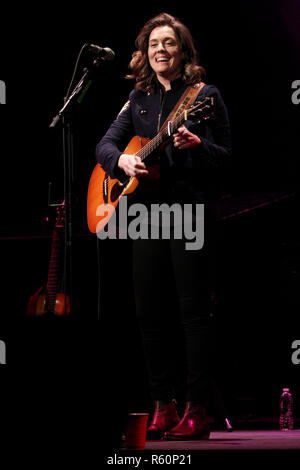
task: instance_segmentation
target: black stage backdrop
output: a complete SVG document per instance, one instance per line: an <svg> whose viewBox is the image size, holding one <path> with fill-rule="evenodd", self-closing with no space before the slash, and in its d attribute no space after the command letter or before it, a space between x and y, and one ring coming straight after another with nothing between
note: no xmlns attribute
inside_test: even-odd
<svg viewBox="0 0 300 470"><path fill-rule="evenodd" d="M8 396L14 390L16 400L30 394L24 383L34 383L40 396L43 382L54 394L66 387L60 398L65 405L73 396L91 412L90 402L102 409L102 395L111 408L112 397L130 409L140 411L149 408L142 350L138 328L135 322L130 275L130 243L110 241L101 242L99 254L95 236L89 233L86 221L86 198L89 179L95 164L95 146L127 99L133 83L125 79L136 35L146 20L161 11L166 11L178 17L189 26L195 40L201 63L207 70L207 82L215 84L220 90L227 105L231 121L234 151L232 168L223 177L223 196L220 200L222 237L219 256L220 273L219 300L215 314L217 336L215 356L219 382L232 414L241 425L266 416L277 417L280 389L289 385L294 393L299 418L299 365L292 363L292 342L299 339L299 233L297 221L299 214L299 131L300 111L294 82L300 79L300 7L296 0L246 0L242 2L198 2L193 4L166 2L134 5L90 3L71 5L49 3L37 6L25 5L3 10L0 52L0 78L6 85L6 103L0 107L1 131L1 223L0 246L2 279L1 288L0 338L6 345L6 366L0 365L4 383L14 376L18 385L6 388ZM25 318L28 299L46 282L56 210L48 205L48 185L52 183L51 200L62 202L63 195L62 123L51 129L49 125L63 103L79 51L85 41L115 50L115 61L102 63L82 103L73 108L74 145L73 274L75 307L70 319L42 320ZM76 84L85 66L91 64L91 56L85 53L81 57L75 79ZM100 301L98 294L98 255L100 259L101 282ZM77 385L84 385L84 403L79 398Z"/></svg>

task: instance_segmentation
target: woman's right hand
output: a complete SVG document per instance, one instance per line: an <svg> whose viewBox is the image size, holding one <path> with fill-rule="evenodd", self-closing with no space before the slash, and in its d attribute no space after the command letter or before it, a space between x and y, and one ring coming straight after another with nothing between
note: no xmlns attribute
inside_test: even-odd
<svg viewBox="0 0 300 470"><path fill-rule="evenodd" d="M118 167L123 170L126 174L126 175L131 177L148 175L148 170L146 169L146 165L142 162L141 158L135 155L122 154L119 158L118 163Z"/></svg>

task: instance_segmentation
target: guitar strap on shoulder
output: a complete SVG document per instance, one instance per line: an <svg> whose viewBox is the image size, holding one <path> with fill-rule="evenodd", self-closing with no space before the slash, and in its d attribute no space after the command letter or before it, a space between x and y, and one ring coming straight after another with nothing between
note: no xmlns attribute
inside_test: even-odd
<svg viewBox="0 0 300 470"><path fill-rule="evenodd" d="M168 116L161 128L162 129L168 126L168 123L173 120L187 108L193 105L194 102L200 91L203 87L205 84L204 82L200 82L193 85L190 85L185 91L173 109Z"/></svg>

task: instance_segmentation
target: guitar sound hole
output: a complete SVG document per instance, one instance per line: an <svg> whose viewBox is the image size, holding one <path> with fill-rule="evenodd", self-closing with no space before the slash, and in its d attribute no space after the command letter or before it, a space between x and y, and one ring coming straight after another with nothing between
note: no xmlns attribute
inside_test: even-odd
<svg viewBox="0 0 300 470"><path fill-rule="evenodd" d="M118 183L115 183L111 190L111 201L114 202L119 198L123 191L124 187Z"/></svg>

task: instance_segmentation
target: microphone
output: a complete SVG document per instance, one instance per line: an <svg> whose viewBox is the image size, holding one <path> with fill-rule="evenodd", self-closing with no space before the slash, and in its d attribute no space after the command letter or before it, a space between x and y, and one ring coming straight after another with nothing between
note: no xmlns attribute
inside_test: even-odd
<svg viewBox="0 0 300 470"><path fill-rule="evenodd" d="M97 45L91 44L87 44L88 49L92 52L98 55L104 60L112 61L115 57L115 54L113 50L107 47L105 47L103 48Z"/></svg>

